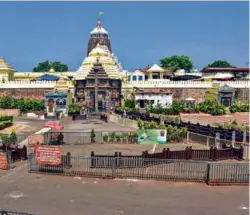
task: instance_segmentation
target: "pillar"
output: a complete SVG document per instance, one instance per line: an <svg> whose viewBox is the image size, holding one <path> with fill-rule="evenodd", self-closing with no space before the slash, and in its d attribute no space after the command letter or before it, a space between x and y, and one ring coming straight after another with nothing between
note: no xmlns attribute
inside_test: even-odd
<svg viewBox="0 0 250 215"><path fill-rule="evenodd" d="M152 79L152 72L149 72L148 76L149 78L147 79Z"/></svg>
<svg viewBox="0 0 250 215"><path fill-rule="evenodd" d="M160 79L163 79L163 76L164 72L160 72Z"/></svg>

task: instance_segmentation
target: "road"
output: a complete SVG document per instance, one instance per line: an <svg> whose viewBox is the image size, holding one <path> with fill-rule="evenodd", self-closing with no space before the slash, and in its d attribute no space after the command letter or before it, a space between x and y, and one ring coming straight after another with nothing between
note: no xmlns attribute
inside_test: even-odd
<svg viewBox="0 0 250 215"><path fill-rule="evenodd" d="M248 215L248 187L211 187L204 184L182 183L176 183L149 181L127 180L108 180L73 177L56 176L27 173L27 169L26 164L18 167L8 174L0 178L0 208L4 209L34 213L38 213L42 215L121 215L164 215L168 214L175 215L220 215L224 214L231 215Z"/></svg>

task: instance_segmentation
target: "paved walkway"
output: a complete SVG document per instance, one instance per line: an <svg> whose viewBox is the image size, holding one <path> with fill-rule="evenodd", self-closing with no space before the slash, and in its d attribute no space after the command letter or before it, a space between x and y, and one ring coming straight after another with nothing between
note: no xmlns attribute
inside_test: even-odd
<svg viewBox="0 0 250 215"><path fill-rule="evenodd" d="M143 215L164 215L168 214L175 215L220 215L224 214L229 215L248 215L248 187L210 187L203 184L181 183L172 183L152 181L122 180L112 180L90 179L78 177L67 177L46 175L42 175L27 173L26 167L22 166L16 171L11 173L4 177L0 178L0 205L2 209L27 212L32 213L38 213L42 215L67 215L71 214L76 215Z"/></svg>

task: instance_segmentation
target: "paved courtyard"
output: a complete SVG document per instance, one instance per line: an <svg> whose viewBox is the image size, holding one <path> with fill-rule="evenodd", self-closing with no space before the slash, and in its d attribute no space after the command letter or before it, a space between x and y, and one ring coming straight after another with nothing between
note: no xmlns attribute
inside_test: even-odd
<svg viewBox="0 0 250 215"><path fill-rule="evenodd" d="M68 177L45 175L27 173L26 166L20 166L19 168L0 179L0 209L16 210L33 213L38 213L42 215L100 215L98 214L107 215L164 215L168 214L175 215L184 215L188 214L193 215L220 215L224 214L231 215L248 215L248 187L210 187L204 184L182 183L175 183L151 181L123 180L112 180L92 179L77 177Z"/></svg>

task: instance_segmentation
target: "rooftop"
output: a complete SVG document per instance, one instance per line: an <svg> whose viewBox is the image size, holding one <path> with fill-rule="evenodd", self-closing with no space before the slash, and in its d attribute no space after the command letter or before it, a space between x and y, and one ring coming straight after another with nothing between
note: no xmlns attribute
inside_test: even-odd
<svg viewBox="0 0 250 215"><path fill-rule="evenodd" d="M207 67L203 68L201 72L217 71L232 71L239 72L248 71L249 73L250 69L250 68L246 68L242 67L244 68L230 67Z"/></svg>

